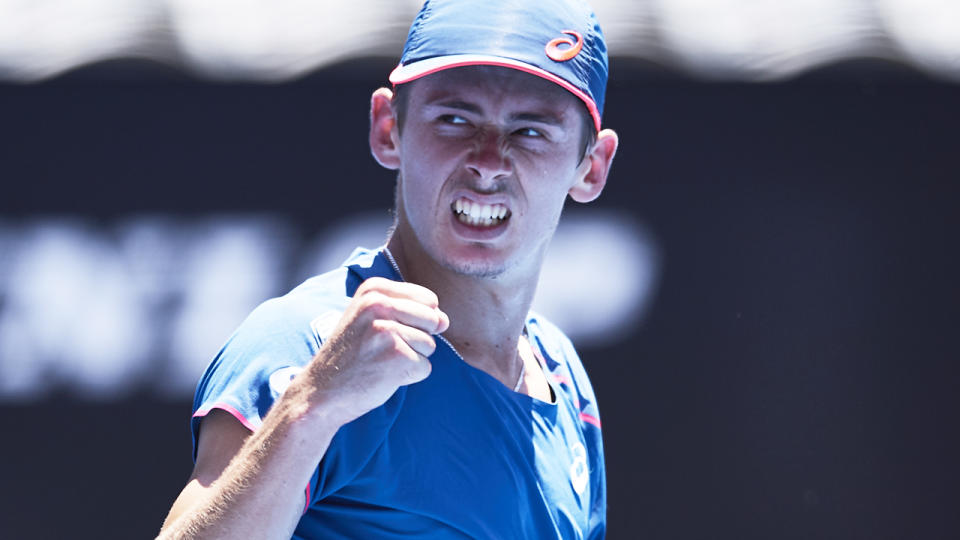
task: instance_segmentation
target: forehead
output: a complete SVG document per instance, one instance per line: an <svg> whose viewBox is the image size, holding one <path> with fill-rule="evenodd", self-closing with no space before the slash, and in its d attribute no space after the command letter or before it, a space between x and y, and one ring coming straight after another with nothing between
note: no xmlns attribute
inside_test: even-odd
<svg viewBox="0 0 960 540"><path fill-rule="evenodd" d="M411 101L419 105L424 105L451 99L461 100L483 107L530 108L553 108L557 113L576 114L580 100L559 86L540 77L515 69L496 66L464 66L437 72L408 83Z"/></svg>

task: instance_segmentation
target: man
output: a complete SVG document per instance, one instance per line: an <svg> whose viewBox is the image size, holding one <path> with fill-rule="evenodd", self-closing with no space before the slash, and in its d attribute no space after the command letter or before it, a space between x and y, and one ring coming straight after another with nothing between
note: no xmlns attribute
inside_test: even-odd
<svg viewBox="0 0 960 540"><path fill-rule="evenodd" d="M390 76L396 90L380 89L372 95L369 143L376 160L397 174L395 227L381 250L358 250L341 269L311 279L283 297L263 303L236 331L200 380L194 406L195 470L164 523L161 538L602 538L605 531L605 486L600 425L593 391L571 344L557 328L529 311L544 256L566 198L588 203L601 193L618 143L614 132L599 129L607 71L605 44L590 8L578 0L522 1L430 0L413 23L399 67Z"/></svg>

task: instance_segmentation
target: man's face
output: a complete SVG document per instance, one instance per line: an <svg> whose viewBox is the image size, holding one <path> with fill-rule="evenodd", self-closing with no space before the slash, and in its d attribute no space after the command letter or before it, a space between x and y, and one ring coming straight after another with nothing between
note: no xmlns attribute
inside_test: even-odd
<svg viewBox="0 0 960 540"><path fill-rule="evenodd" d="M464 67L439 72L410 83L404 126L397 133L399 156L398 216L397 233L415 240L426 255L452 271L475 276L496 276L519 265L537 270L556 226L568 191L583 178L590 167L589 159L582 159L582 104L572 95L551 82L516 70L496 67Z"/></svg>

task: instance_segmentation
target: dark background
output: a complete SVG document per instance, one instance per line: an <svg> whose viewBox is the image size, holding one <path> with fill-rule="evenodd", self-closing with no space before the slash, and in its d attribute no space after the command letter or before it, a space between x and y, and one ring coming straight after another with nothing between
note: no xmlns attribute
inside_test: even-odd
<svg viewBox="0 0 960 540"><path fill-rule="evenodd" d="M957 260L960 88L890 63L859 61L824 67L784 83L702 83L647 64L614 59L604 124L619 131L622 143L607 190L596 206L631 212L656 235L664 265L651 311L630 336L608 346L580 349L600 399L608 466L610 539L665 539L943 539L960 537L957 333L958 314ZM356 211L391 207L390 175L369 158L366 137L368 96L385 78L393 62L370 59L326 69L291 83L266 85L205 83L161 64L121 61L89 66L37 85L0 84L0 214L13 221L39 215L76 215L108 221L142 211L191 216L223 211L282 211L303 231L313 231ZM153 536L190 471L189 399L170 401L144 389L120 401L92 402L63 391L30 405L0 404L2 482L0 532L2 538L144 538Z"/></svg>

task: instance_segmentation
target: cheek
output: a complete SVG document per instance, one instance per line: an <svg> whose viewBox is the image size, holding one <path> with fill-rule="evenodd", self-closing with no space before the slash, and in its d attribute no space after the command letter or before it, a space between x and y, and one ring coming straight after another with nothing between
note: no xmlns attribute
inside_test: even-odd
<svg viewBox="0 0 960 540"><path fill-rule="evenodd" d="M524 218L528 222L528 226L541 231L550 231L554 229L559 221L565 203L566 193L557 188L555 189L528 191L527 195L532 203L528 205Z"/></svg>
<svg viewBox="0 0 960 540"><path fill-rule="evenodd" d="M401 174L399 179L401 199L398 203L402 205L408 221L418 228L428 227L442 218L442 213L438 207L442 198L443 178L427 159L413 160L408 160L406 165L401 168Z"/></svg>
<svg viewBox="0 0 960 540"><path fill-rule="evenodd" d="M406 177L411 178L418 184L435 184L443 179L455 161L455 154L452 150L437 142L421 142L414 141L403 151L403 163L401 167L405 172Z"/></svg>

